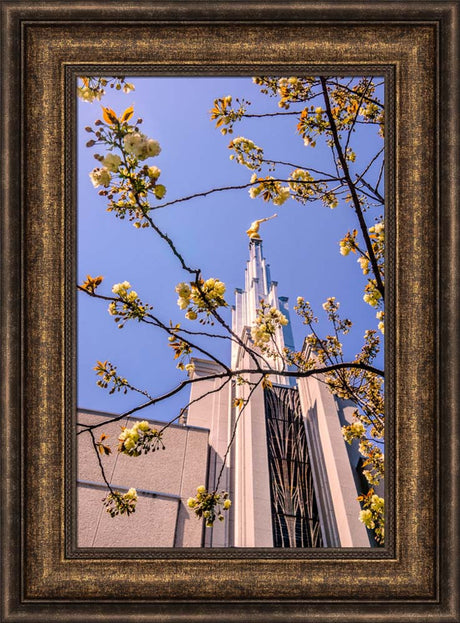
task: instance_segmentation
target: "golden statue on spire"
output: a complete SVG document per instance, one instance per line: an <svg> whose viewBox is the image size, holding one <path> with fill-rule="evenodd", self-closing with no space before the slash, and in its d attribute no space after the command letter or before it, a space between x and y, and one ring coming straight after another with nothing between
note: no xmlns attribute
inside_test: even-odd
<svg viewBox="0 0 460 623"><path fill-rule="evenodd" d="M276 212L275 214L269 217L257 220L253 222L252 223L246 233L248 233L247 234L251 240L261 240L259 233L259 228L261 223L265 222L273 218L277 217L277 216Z"/></svg>

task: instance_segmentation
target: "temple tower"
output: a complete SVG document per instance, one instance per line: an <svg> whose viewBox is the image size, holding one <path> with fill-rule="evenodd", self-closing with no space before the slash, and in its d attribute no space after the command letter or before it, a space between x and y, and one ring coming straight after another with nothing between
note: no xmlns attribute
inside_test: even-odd
<svg viewBox="0 0 460 623"><path fill-rule="evenodd" d="M360 507L356 497L362 491L359 473L359 456L356 448L345 443L341 431L342 426L351 422L352 406L332 396L319 375L296 381L280 374L271 374L272 387L224 382L220 379L205 380L192 385L187 424L209 429L208 489L228 490L233 501L228 520L205 532L205 545L215 547L370 547L373 539L358 518ZM249 241L249 257L245 272L245 288L235 290L235 304L232 310L232 329L244 345L252 349L251 330L262 301L282 312L289 320L288 299L278 295L277 282L271 280L269 267L263 255L262 240L258 237ZM242 345L233 341L231 352L232 370L250 370L255 368L254 359ZM284 347L294 348L292 329L289 321L275 334L276 347L281 353ZM222 370L213 362L195 359L194 376L204 378ZM282 360L273 358L265 360L272 370L282 371ZM235 397L248 401L242 413L234 406ZM244 378L255 383L261 375L248 373ZM193 403L199 396L205 394L205 398Z"/></svg>

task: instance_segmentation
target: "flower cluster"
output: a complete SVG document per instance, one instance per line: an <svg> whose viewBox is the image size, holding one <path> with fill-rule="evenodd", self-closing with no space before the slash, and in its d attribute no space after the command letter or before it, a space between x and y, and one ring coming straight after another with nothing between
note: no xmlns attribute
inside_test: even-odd
<svg viewBox="0 0 460 623"><path fill-rule="evenodd" d="M223 492L219 493L213 492L208 492L205 486L203 485L197 487L197 493L195 497L190 497L187 502L188 507L192 509L198 518L204 517L206 527L212 527L216 519L220 521L224 521L224 516L222 512L228 510L231 506L231 501L228 492Z"/></svg>
<svg viewBox="0 0 460 623"><path fill-rule="evenodd" d="M365 428L361 421L356 421L351 424L342 427L342 433L344 438L347 443L351 444L354 439L361 439L365 434Z"/></svg>
<svg viewBox="0 0 460 623"><path fill-rule="evenodd" d="M383 220L368 228L369 229L370 237L382 243L384 242L385 238L384 229L385 231Z"/></svg>
<svg viewBox="0 0 460 623"><path fill-rule="evenodd" d="M312 349L319 362L322 364L328 364L331 360L341 358L343 353L343 346L342 344L336 335L327 335L322 339L313 333L306 336L306 342ZM339 388L337 388L337 395L343 396L339 394Z"/></svg>
<svg viewBox="0 0 460 623"><path fill-rule="evenodd" d="M123 142L126 153L134 155L139 160L144 160L148 158L157 156L161 152L161 148L157 140L149 138L145 135L139 132L131 132L124 136Z"/></svg>
<svg viewBox="0 0 460 623"><path fill-rule="evenodd" d="M137 501L137 492L135 488L130 488L123 496L119 491L115 490L111 492L103 499L103 503L111 517L124 514L129 515L135 512L135 509Z"/></svg>
<svg viewBox="0 0 460 623"><path fill-rule="evenodd" d="M370 329L365 331L364 336L364 343L360 353L356 357L356 361L367 364L371 363L378 353L380 349L380 338L377 334L375 330Z"/></svg>
<svg viewBox="0 0 460 623"><path fill-rule="evenodd" d="M359 496L358 499L362 504L363 508L360 513L359 519L368 529L373 530L378 543L383 544L384 542L384 526L385 522L384 513L384 499L375 494L374 489L371 488L367 494Z"/></svg>
<svg viewBox="0 0 460 623"><path fill-rule="evenodd" d="M126 378L117 375L117 368L107 360L103 362L97 361L96 367L92 368L96 371L96 375L100 377L97 382L98 387L105 389L111 384L113 385L109 393L112 394L116 391L122 391L125 395L130 387Z"/></svg>
<svg viewBox="0 0 460 623"><path fill-rule="evenodd" d="M236 159L236 161L251 170L260 170L263 159L263 150L259 147L251 140L244 137L236 137L229 143L228 148L234 150L235 153L230 155L231 160Z"/></svg>
<svg viewBox="0 0 460 623"><path fill-rule="evenodd" d="M283 186L281 182L270 176L266 176L265 178L258 177L254 173L250 181L253 184L258 183L258 186L252 186L249 190L249 196L253 199L260 195L264 201L271 201L276 205L281 206L291 195L289 186Z"/></svg>
<svg viewBox="0 0 460 623"><path fill-rule="evenodd" d="M314 200L321 196L326 192L327 188L326 184L316 182L311 174L306 170L297 168L292 172L289 178L289 186L293 194L293 198L300 203L304 204L308 201Z"/></svg>
<svg viewBox="0 0 460 623"><path fill-rule="evenodd" d="M383 124L383 105L380 103L375 95L375 86L369 78L363 78L356 84L351 89L337 83L334 88L330 90L331 108L338 131L352 128L353 124L359 119L360 123L376 123L381 126L380 133L382 136Z"/></svg>
<svg viewBox="0 0 460 623"><path fill-rule="evenodd" d="M126 82L124 77L107 78L97 77L81 77L82 85L77 86L77 94L79 98L86 102L92 103L95 100L101 100L102 96L106 93L106 87L114 88L117 90L123 90L125 94L135 89L134 85Z"/></svg>
<svg viewBox="0 0 460 623"><path fill-rule="evenodd" d="M367 303L373 307L377 307L381 300L382 296L380 292L377 287L376 279L369 279L364 289L363 300Z"/></svg>
<svg viewBox="0 0 460 623"><path fill-rule="evenodd" d="M371 241L372 252L376 262L382 281L384 278L384 259L385 237L385 231L383 217L381 220L369 228L369 237ZM369 279L365 289L364 300L373 307L377 307L381 298L381 294L377 288L377 284L375 279ZM370 262L368 253L364 253L358 260L364 275L370 274Z"/></svg>
<svg viewBox="0 0 460 623"><path fill-rule="evenodd" d="M361 439L359 446L359 453L366 458L362 465L370 469L363 469L363 474L368 482L372 485L378 485L381 479L384 475L384 454L380 448L379 448L371 441L367 439Z"/></svg>
<svg viewBox="0 0 460 623"><path fill-rule="evenodd" d="M220 131L223 135L233 133L233 126L235 122L240 120L245 114L247 105L250 105L250 102L236 98L236 103L238 104L238 108L232 108L232 96L226 96L224 97L215 99L213 103L214 105L211 111L211 120L216 120L216 128L221 128Z"/></svg>
<svg viewBox="0 0 460 623"><path fill-rule="evenodd" d="M253 82L261 87L261 92L271 96L279 97L278 107L288 110L291 103L302 102L311 98L311 91L315 81L311 78L285 77L278 78L264 77L254 77Z"/></svg>
<svg viewBox="0 0 460 623"><path fill-rule="evenodd" d="M263 301L261 301L261 307L257 310L257 314L255 324L251 329L251 336L255 346L261 348L262 352L267 352L268 344L280 327L288 324L288 320L281 311L271 306Z"/></svg>
<svg viewBox="0 0 460 623"><path fill-rule="evenodd" d="M196 282L187 283L183 282L179 283L175 289L178 295L177 304L181 310L186 310L185 317L190 320L195 320L200 313L205 313L208 318L216 308L227 306L224 296L226 289L225 283L216 278L210 278L205 281L201 279ZM200 319L200 322L206 322L206 320Z"/></svg>
<svg viewBox="0 0 460 623"><path fill-rule="evenodd" d="M109 153L104 157L102 162L104 166L109 172L113 172L113 173L117 172L122 162L120 156L117 155L112 153Z"/></svg>
<svg viewBox="0 0 460 623"><path fill-rule="evenodd" d="M105 167L101 168L96 166L89 175L92 183L95 188L102 186L105 188L109 188L112 178L110 171Z"/></svg>
<svg viewBox="0 0 460 623"><path fill-rule="evenodd" d="M340 304L336 299L335 297L330 297L322 304L322 308L329 313L334 314L339 310Z"/></svg>
<svg viewBox="0 0 460 623"><path fill-rule="evenodd" d="M87 126L87 131L95 135L87 144L88 148L100 143L109 151L105 155L95 154L95 158L101 164L90 172L90 178L95 188L100 188L99 195L108 197L107 211L114 212L116 217L123 219L127 216L137 228L149 226L148 214L151 208L148 198L150 193L159 201L166 195L166 187L158 182L161 172L158 167L142 163L145 159L160 155L161 148L157 140L148 137L138 129L143 120L139 119L133 126L130 122L135 109L131 106L118 116L111 108L103 107L103 120L96 120L97 130Z"/></svg>
<svg viewBox="0 0 460 623"><path fill-rule="evenodd" d="M140 321L144 318L147 312L152 306L142 303L137 294L134 290L129 291L131 287L130 282L124 281L124 282L113 285L112 292L118 296L118 300L114 301L109 304L108 310L109 314L115 317L114 320L118 323L118 327L122 328L128 319L136 319Z"/></svg>
<svg viewBox="0 0 460 623"><path fill-rule="evenodd" d="M382 310L381 310L376 313L376 317L379 321L378 325L378 329L380 330L383 335L384 333L384 318L385 312Z"/></svg>
<svg viewBox="0 0 460 623"><path fill-rule="evenodd" d="M370 262L368 257L367 254L363 254L362 256L357 259L357 261L360 266L364 276L369 274L369 266Z"/></svg>
<svg viewBox="0 0 460 623"><path fill-rule="evenodd" d="M351 233L350 230L340 242L339 241L341 255L346 256L351 252L356 253L358 246L356 242L358 232L355 228Z"/></svg>
<svg viewBox="0 0 460 623"><path fill-rule="evenodd" d="M329 123L327 119L326 111L320 106L315 107L312 105L309 107L305 107L300 114L297 126L297 131L303 140L305 146L316 147L317 136L320 135L329 129Z"/></svg>
<svg viewBox="0 0 460 623"><path fill-rule="evenodd" d="M91 103L95 100L100 100L102 96L105 91L102 91L96 88L92 88L88 86L77 86L77 94L80 99L86 102Z"/></svg>
<svg viewBox="0 0 460 623"><path fill-rule="evenodd" d="M118 450L120 453L135 457L139 456L143 453L145 454L150 451L154 451L160 448L165 449L162 439L162 433L155 428L151 428L147 421L140 421L133 424L132 428L123 427L121 433L118 438L119 443Z"/></svg>
<svg viewBox="0 0 460 623"><path fill-rule="evenodd" d="M85 290L90 294L94 294L97 287L101 284L103 280L103 276L98 276L94 278L89 275L88 274L86 280L82 283L81 288Z"/></svg>
<svg viewBox="0 0 460 623"><path fill-rule="evenodd" d="M366 469L363 474L371 484L377 484L384 475L384 457L382 452L375 444L374 439L382 439L384 434L383 412L384 407L383 386L383 379L377 374L368 370L352 367L328 372L324 375L325 381L333 394L340 398L351 400L361 407L353 413L355 420L352 424L342 428L343 437L349 444L355 439L359 440L359 452L365 459L363 465ZM343 320L338 316L339 303L331 296L323 305L323 309L327 312L329 321L333 324L334 334L321 338L314 332L308 335L306 341L310 348L306 357L304 353L290 353L286 361L302 370L312 369L320 363L326 365L342 362L342 345L338 338L339 333L347 334L352 324L347 318ZM358 353L352 363L371 365L379 351L380 340L375 330L366 330L364 337L364 342L360 353ZM316 319L308 302L299 296L295 309L309 327L314 331L312 326ZM373 439L365 438L368 433Z"/></svg>
<svg viewBox="0 0 460 623"><path fill-rule="evenodd" d="M335 297L329 297L326 301L322 306L327 313L328 318L333 324L336 333L348 334L352 326L352 322L348 319L341 319L338 313L339 308L340 304Z"/></svg>
<svg viewBox="0 0 460 623"><path fill-rule="evenodd" d="M331 190L325 192L320 196L321 200L325 206L331 209L335 209L339 204L339 202L336 194Z"/></svg>
<svg viewBox="0 0 460 623"><path fill-rule="evenodd" d="M299 296L297 299L297 303L294 309L299 316L303 319L303 323L309 325L313 323L317 323L318 319L314 315L309 301L305 301L304 297Z"/></svg>
<svg viewBox="0 0 460 623"><path fill-rule="evenodd" d="M177 365L178 369L187 371L190 375L194 371L195 365L191 361L192 348L191 348L190 344L178 338L174 335L168 337L169 345L174 351L174 359L180 359Z"/></svg>

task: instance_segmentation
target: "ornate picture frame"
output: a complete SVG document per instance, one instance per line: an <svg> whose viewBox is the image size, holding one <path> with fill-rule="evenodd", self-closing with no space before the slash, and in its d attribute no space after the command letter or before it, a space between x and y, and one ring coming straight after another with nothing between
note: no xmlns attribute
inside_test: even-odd
<svg viewBox="0 0 460 623"><path fill-rule="evenodd" d="M378 621L459 621L458 588L458 520L456 516L458 453L456 390L458 386L458 205L458 89L458 2L299 3L295 2L207 2L65 3L3 2L3 103L2 320L4 442L2 446L2 587L3 621L139 621L316 621L372 619ZM389 540L385 548L374 550L285 551L261 550L121 550L78 552L71 533L74 460L71 424L75 408L75 158L72 138L75 100L72 95L77 74L103 67L130 73L251 75L255 71L315 67L319 74L380 68L390 87L387 189L390 216L388 261L393 319L386 344L387 408L391 423L389 446Z"/></svg>

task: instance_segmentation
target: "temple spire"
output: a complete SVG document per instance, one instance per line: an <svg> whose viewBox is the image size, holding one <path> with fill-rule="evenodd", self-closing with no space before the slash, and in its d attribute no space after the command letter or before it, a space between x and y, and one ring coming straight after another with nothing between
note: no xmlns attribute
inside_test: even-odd
<svg viewBox="0 0 460 623"><path fill-rule="evenodd" d="M278 285L276 281L272 281L270 274L270 268L263 255L262 239L258 236L249 238L249 257L245 272L245 284L244 289L235 289L235 305L232 310L232 329L240 338L245 339L246 334L255 323L257 313L262 301L282 312L289 320L288 301L287 297L278 297ZM294 348L291 324L289 323L278 330L275 337L278 349L281 353L285 347ZM238 344L232 343L232 367L237 367L239 348ZM280 368L281 361L277 360L272 367Z"/></svg>

